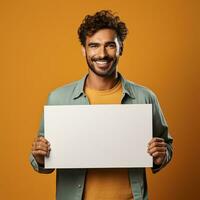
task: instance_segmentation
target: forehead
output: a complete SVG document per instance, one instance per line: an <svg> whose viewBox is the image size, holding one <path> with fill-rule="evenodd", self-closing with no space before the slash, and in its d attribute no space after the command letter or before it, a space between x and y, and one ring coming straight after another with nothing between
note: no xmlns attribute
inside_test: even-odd
<svg viewBox="0 0 200 200"><path fill-rule="evenodd" d="M109 29L101 29L91 36L87 36L86 39L86 44L91 43L89 42L101 43L105 43L111 41L117 41L117 35L115 30Z"/></svg>

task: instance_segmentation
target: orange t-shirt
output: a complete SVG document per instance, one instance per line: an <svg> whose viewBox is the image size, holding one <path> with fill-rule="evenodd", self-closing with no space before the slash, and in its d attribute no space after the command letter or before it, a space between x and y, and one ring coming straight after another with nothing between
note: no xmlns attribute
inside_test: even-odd
<svg viewBox="0 0 200 200"><path fill-rule="evenodd" d="M86 178L84 194L84 200L133 200L133 196L129 180L128 171L128 169L88 169L87 175ZM97 91L86 87L85 92L89 100L90 104L121 104L122 92L122 85L120 80L112 89L101 91Z"/></svg>

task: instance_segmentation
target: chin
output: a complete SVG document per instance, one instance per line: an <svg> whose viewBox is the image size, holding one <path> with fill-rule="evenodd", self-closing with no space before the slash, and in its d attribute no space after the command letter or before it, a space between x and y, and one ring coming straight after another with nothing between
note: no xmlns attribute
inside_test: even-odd
<svg viewBox="0 0 200 200"><path fill-rule="evenodd" d="M110 69L106 70L102 71L104 70L95 70L95 72L94 73L99 76L104 77L109 77L113 75L115 73L116 69Z"/></svg>

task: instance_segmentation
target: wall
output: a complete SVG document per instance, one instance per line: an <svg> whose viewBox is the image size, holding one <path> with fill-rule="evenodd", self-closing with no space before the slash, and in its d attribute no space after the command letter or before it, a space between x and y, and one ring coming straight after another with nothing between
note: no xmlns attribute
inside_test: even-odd
<svg viewBox="0 0 200 200"><path fill-rule="evenodd" d="M157 200L172 200L197 199L199 179L199 128L199 66L200 62L199 57L199 16L200 5L198 0L142 1L137 0L83 1L79 0L69 1L59 0L55 1L49 0L36 0L32 1L18 0L1 0L0 5L0 22L1 26L0 37L0 87L1 95L0 102L1 108L0 123L0 156L1 160L0 183L0 198L8 200L25 199L43 199L47 200L54 199L55 193L55 174L44 175L34 172L29 165L28 158L32 142L36 135L41 113L49 91L68 82L81 78L87 71L87 66L84 58L81 53L81 49L77 36L77 29L86 14L91 14L100 9L110 9L117 12L126 23L129 29L129 34L125 44L124 53L120 61L119 70L126 78L150 88L157 94L170 128L171 133L174 138L174 158L170 165L154 176L148 169L148 178L150 199Z"/></svg>

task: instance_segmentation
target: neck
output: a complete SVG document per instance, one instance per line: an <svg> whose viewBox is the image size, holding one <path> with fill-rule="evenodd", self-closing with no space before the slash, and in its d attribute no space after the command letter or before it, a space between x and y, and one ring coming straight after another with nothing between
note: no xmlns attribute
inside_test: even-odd
<svg viewBox="0 0 200 200"><path fill-rule="evenodd" d="M95 90L108 90L114 87L116 84L118 80L118 77L117 72L113 73L111 76L107 77L102 77L95 74L91 72L89 72L89 74L86 80L86 87L88 87Z"/></svg>

